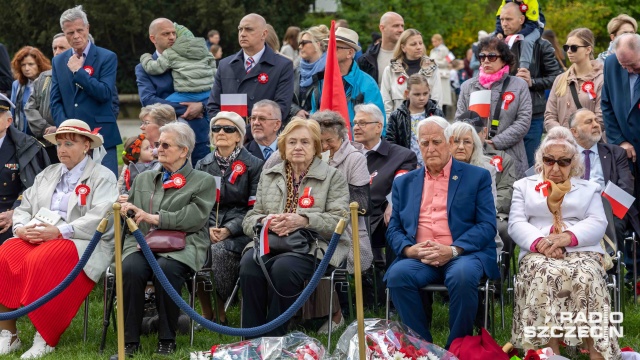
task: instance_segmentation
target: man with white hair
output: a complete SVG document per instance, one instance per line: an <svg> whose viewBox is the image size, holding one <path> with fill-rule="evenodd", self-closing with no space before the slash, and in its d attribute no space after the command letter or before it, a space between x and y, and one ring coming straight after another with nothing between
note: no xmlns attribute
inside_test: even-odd
<svg viewBox="0 0 640 360"><path fill-rule="evenodd" d="M385 278L392 300L403 322L428 341L433 342L420 293L422 287L433 284L443 284L447 287L450 297L450 334L446 344L448 349L454 339L473 334L473 325L478 305L478 286L482 275L496 280L499 276L494 238L496 233L495 207L491 189L491 176L488 170L457 161L451 157L449 146L453 139L445 139L445 130L449 123L441 117L433 116L419 122L417 127L420 148L425 164L424 168L416 169L394 181L392 193L393 208L386 239L398 257L386 272Z"/></svg>
<svg viewBox="0 0 640 360"><path fill-rule="evenodd" d="M60 25L65 36L72 49L68 50L52 59L51 112L57 126L67 119L79 119L85 121L92 129L97 129L104 139L104 147L107 153L102 160L102 164L114 172L118 177L118 166L116 146L122 143L122 138L119 131L112 101L116 90L117 57L115 53L89 42L89 24L86 14L80 5L65 11L60 18Z"/></svg>
<svg viewBox="0 0 640 360"><path fill-rule="evenodd" d="M370 221L370 235L372 248L384 248L386 244L385 235L391 214L391 205L388 200L388 196L391 192L393 181L397 178L417 168L417 158L415 153L409 149L389 142L381 137L384 121L383 114L375 104L363 104L355 107L355 114L353 131L355 140L364 146L363 152L367 159L367 164L370 175L370 191L372 210ZM387 264L391 263L389 256L393 253L391 249L387 249Z"/></svg>
<svg viewBox="0 0 640 360"><path fill-rule="evenodd" d="M570 129L578 145L581 159L586 167L583 179L598 183L602 192L608 182L611 182L633 196L633 177L629 168L626 151L617 145L600 142L602 135L602 130L595 113L585 108L578 110L570 116L569 121ZM618 249L624 249L624 261L627 269L632 269L633 264L632 257L632 243L624 242L625 234L628 229L633 229L636 233L640 233L640 221L637 208L632 206L622 220L614 216ZM628 271L624 278L627 282L631 281L633 271Z"/></svg>
<svg viewBox="0 0 640 360"><path fill-rule="evenodd" d="M381 40L379 44L373 45L368 48L366 53L358 59L358 64L362 70L371 76L379 84L381 83L383 71L390 63L393 57L394 49L400 37L404 30L404 21L402 16L394 12L385 12L380 19L379 27L381 35Z"/></svg>

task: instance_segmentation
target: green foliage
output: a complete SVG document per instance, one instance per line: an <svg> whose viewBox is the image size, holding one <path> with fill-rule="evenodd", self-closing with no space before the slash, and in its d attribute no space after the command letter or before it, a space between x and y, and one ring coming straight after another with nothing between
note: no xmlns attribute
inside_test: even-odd
<svg viewBox="0 0 640 360"><path fill-rule="evenodd" d="M179 2L167 0L83 0L82 5L87 13L90 24L90 31L97 45L114 51L119 58L117 81L119 93L137 93L134 70L142 53L155 51L148 37L148 26L153 19L160 17L166 17L188 27L198 36L206 37L207 32L211 29L216 29L221 32L223 51L226 57L239 49L237 38L237 27L241 18L249 12L261 13L282 37L288 26L299 23L303 18L312 0L272 0L220 0L213 2L206 0L184 0ZM63 11L76 5L77 0L43 0L37 1L3 0L3 13L0 17L0 40L7 48L11 56L26 44L40 48L46 56L52 57L51 40L55 34L60 32L59 18Z"/></svg>

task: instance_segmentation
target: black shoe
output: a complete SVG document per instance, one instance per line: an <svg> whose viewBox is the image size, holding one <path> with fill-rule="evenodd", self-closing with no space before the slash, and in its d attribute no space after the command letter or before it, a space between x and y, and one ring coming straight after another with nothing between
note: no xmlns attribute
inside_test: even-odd
<svg viewBox="0 0 640 360"><path fill-rule="evenodd" d="M126 342L124 351L125 357L132 357L137 353L141 351L141 345L138 343L127 343ZM110 356L110 360L118 360L118 354L117 354Z"/></svg>
<svg viewBox="0 0 640 360"><path fill-rule="evenodd" d="M167 340L162 340L158 342L157 348L155 353L158 355L167 356L171 355L175 352L176 348L176 344L175 341Z"/></svg>

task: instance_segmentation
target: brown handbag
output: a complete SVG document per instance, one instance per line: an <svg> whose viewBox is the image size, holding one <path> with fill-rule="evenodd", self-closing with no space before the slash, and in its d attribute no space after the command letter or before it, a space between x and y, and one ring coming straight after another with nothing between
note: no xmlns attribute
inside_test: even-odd
<svg viewBox="0 0 640 360"><path fill-rule="evenodd" d="M181 231L172 230L152 229L145 237L146 241L152 252L157 253L163 253L179 251L184 249L186 245L186 233ZM137 249L140 249L139 244Z"/></svg>
<svg viewBox="0 0 640 360"><path fill-rule="evenodd" d="M165 253L179 251L184 249L186 245L186 232L174 230L152 229L145 237L147 243L152 252L157 253ZM149 210L151 213L153 210L153 205L152 203L155 190L150 199ZM140 249L139 245L136 246Z"/></svg>

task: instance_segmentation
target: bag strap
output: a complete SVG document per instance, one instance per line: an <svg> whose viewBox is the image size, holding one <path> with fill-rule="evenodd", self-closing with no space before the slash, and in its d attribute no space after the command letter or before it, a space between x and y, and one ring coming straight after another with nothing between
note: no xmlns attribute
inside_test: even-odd
<svg viewBox="0 0 640 360"><path fill-rule="evenodd" d="M254 233L254 254L253 254L255 262L259 265L269 285L274 291L278 296L285 298L295 298L299 296L305 289L294 295L287 296L280 293L277 289L272 282L270 275L267 270L265 263L260 255L259 243L260 243L259 235L259 230ZM285 256L291 256L303 259L308 261L312 261L309 257L298 253L292 252L288 252L286 253L278 254L267 260L267 262L281 258ZM317 260L318 259L317 254L318 250L322 253L324 258L324 250L318 247L314 252L314 274L317 269L319 264Z"/></svg>
<svg viewBox="0 0 640 360"><path fill-rule="evenodd" d="M614 252L617 252L617 247L614 243L609 237L609 236L605 234L603 237L604 242L606 242ZM607 250L605 246L603 246L605 251Z"/></svg>
<svg viewBox="0 0 640 360"><path fill-rule="evenodd" d="M574 102L578 110L582 108L584 107L580 103L576 87L575 82L571 82L569 86L573 99Z"/></svg>
<svg viewBox="0 0 640 360"><path fill-rule="evenodd" d="M491 121L488 137L490 139L497 135L498 128L500 123L500 117L502 108L501 103L502 98L510 82L511 76L507 76L503 82L501 92L500 91L498 102L494 111L494 115Z"/></svg>

